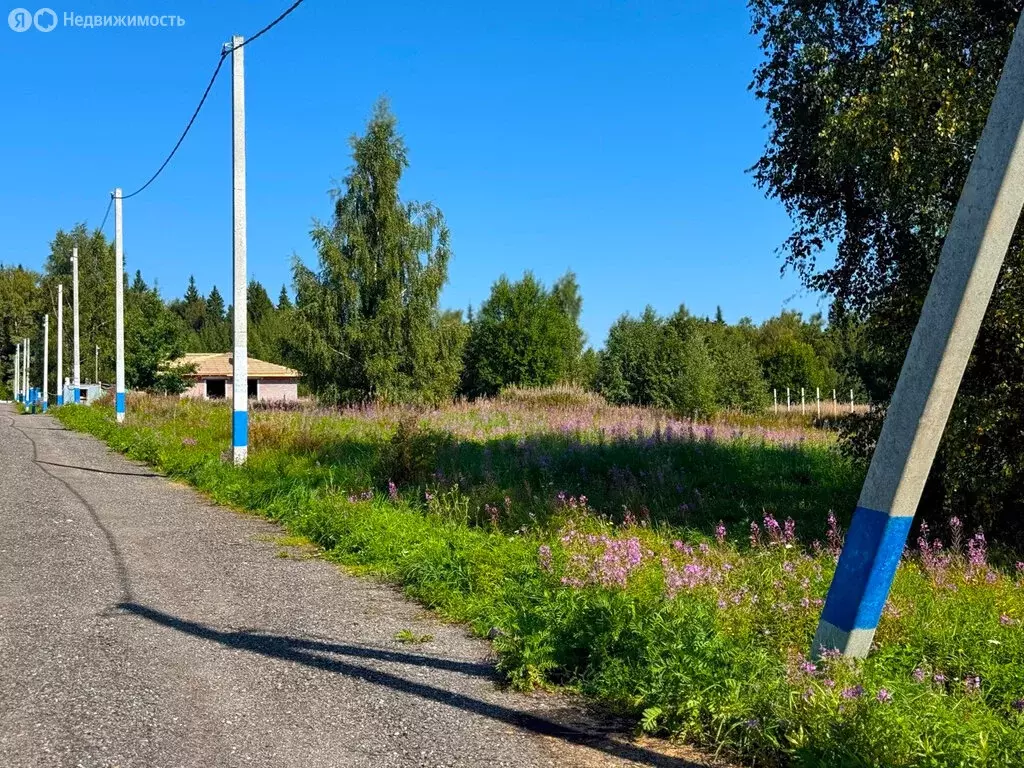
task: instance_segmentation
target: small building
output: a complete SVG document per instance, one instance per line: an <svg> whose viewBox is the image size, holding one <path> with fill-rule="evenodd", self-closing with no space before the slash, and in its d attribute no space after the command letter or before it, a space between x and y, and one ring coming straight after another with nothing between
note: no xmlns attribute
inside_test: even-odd
<svg viewBox="0 0 1024 768"><path fill-rule="evenodd" d="M182 376L190 385L181 396L211 400L230 399L233 388L233 353L188 353L172 362L171 366L195 366L195 372ZM263 401L296 401L298 397L297 385L301 375L298 371L279 365L248 357L248 398Z"/></svg>

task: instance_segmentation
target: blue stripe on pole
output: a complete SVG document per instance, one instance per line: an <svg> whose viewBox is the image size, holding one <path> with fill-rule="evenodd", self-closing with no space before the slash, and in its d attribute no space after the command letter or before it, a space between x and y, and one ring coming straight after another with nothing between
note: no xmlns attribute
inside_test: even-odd
<svg viewBox="0 0 1024 768"><path fill-rule="evenodd" d="M63 403L64 400L63 395L57 395L56 398L56 405L59 406L63 406L64 402Z"/></svg>
<svg viewBox="0 0 1024 768"><path fill-rule="evenodd" d="M859 506L855 511L828 595L822 615L823 620L844 631L876 628L879 620L913 520L912 516L892 517L883 512Z"/></svg>
<svg viewBox="0 0 1024 768"><path fill-rule="evenodd" d="M42 403L42 413L46 413L48 409L48 404L47 400L43 400Z"/></svg>
<svg viewBox="0 0 1024 768"><path fill-rule="evenodd" d="M116 395L116 413L126 413L126 397L124 392L117 392Z"/></svg>
<svg viewBox="0 0 1024 768"><path fill-rule="evenodd" d="M233 411L232 428L232 443L233 447L247 447L248 443L248 411Z"/></svg>
<svg viewBox="0 0 1024 768"><path fill-rule="evenodd" d="M80 403L80 387L73 387L73 401L76 405Z"/></svg>

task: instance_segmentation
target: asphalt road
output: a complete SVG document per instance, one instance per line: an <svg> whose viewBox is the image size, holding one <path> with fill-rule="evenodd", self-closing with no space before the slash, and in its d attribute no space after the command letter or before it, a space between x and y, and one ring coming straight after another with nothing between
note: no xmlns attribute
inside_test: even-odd
<svg viewBox="0 0 1024 768"><path fill-rule="evenodd" d="M438 622L390 587L352 576L302 550L281 544L281 530L267 522L213 505L197 493L110 452L97 439L65 430L50 417L15 415L10 405L0 405L0 767L145 768L260 766L283 768L429 766L687 766L703 763L688 753L628 741L560 696L515 694L497 686L487 643L469 636L463 628ZM404 646L394 636L403 629L433 640Z"/></svg>

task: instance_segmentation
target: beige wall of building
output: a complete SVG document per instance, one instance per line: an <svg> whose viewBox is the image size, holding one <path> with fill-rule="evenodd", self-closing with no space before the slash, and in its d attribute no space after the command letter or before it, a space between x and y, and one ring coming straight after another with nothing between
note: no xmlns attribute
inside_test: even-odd
<svg viewBox="0 0 1024 768"><path fill-rule="evenodd" d="M298 378L274 378L272 379L257 379L258 400L279 402L284 401L294 401L298 400L297 388ZM206 379L199 379L183 392L181 396L187 398L206 399ZM232 390L232 378L217 378L218 381L224 381L226 399L230 398Z"/></svg>

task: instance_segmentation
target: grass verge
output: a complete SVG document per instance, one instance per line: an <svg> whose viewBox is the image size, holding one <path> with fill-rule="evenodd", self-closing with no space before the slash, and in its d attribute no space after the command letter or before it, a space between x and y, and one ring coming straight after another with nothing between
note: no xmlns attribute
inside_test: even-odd
<svg viewBox="0 0 1024 768"><path fill-rule="evenodd" d="M869 660L853 665L833 657L814 663L805 657L841 543L841 524L828 511L851 508L861 474L834 453L822 435L715 434L700 426L685 435L632 426L636 413L488 404L414 415L365 409L342 412L254 412L250 462L239 469L224 460L230 432L228 408L211 404L133 397L128 425L117 427L110 408L67 406L54 412L61 421L202 490L218 501L257 511L323 547L330 558L398 583L419 601L494 638L503 672L515 686L561 684L636 718L641 728L743 756L752 763L843 766L1017 766L1024 751L1024 589L1019 571L989 565L983 537L967 535L951 522L944 548L926 533L921 551L904 557Z"/></svg>

